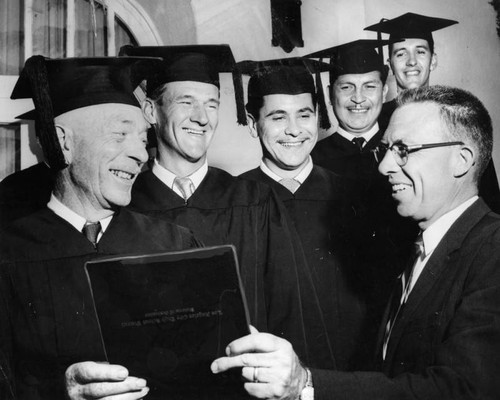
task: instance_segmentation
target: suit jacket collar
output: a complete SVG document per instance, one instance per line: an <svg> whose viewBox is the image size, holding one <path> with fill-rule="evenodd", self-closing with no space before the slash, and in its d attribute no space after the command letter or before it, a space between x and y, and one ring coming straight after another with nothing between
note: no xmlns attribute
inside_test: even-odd
<svg viewBox="0 0 500 400"><path fill-rule="evenodd" d="M431 256L414 287L392 330L385 360L386 364L392 357L406 325L411 320L413 315L421 310L419 306L422 300L434 290L434 286L439 277L451 266L457 264L453 259L453 255L457 250L461 248L463 242L471 230L487 213L491 211L481 198L480 198L465 211L450 228L438 245ZM387 323L388 309L386 309L379 334L379 345L383 340L383 332Z"/></svg>

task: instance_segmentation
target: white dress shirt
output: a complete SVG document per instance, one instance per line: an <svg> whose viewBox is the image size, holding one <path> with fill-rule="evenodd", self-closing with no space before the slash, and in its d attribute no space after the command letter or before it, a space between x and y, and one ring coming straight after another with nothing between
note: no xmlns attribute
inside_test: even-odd
<svg viewBox="0 0 500 400"><path fill-rule="evenodd" d="M152 169L152 173L159 179L168 187L172 189L176 194L183 198L184 196L177 186L174 186L174 181L177 176L173 173L159 164L156 158L154 162ZM208 163L206 160L205 163L197 170L190 175L185 177L190 179L194 187L194 192L199 186L207 174L208 172Z"/></svg>
<svg viewBox="0 0 500 400"><path fill-rule="evenodd" d="M80 232L82 232L83 228L87 222L85 218L76 213L61 202L52 193L49 201L47 207L51 210L57 215L66 221L74 227ZM101 230L97 238L98 243L99 241L109 225L113 216L112 215L99 221L101 225ZM91 222L97 222L96 220Z"/></svg>
<svg viewBox="0 0 500 400"><path fill-rule="evenodd" d="M366 132L361 135L356 136L351 133L348 132L339 126L337 130L338 134L346 139L351 143L353 139L357 137L361 137L365 139L363 146L365 146L367 142L373 138L379 130L379 126L377 122L370 130Z"/></svg>
<svg viewBox="0 0 500 400"><path fill-rule="evenodd" d="M313 164L311 156L309 156L306 164L300 171L293 179L297 181L301 184L305 181L310 174L313 168ZM263 159L260 164L260 170L268 176L275 181L278 182L284 178L275 173L265 164Z"/></svg>

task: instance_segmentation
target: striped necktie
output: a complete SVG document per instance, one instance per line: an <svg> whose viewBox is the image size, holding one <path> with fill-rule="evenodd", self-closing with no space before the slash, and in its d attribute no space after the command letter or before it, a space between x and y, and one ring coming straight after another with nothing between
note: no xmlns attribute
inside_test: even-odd
<svg viewBox="0 0 500 400"><path fill-rule="evenodd" d="M173 184L182 194L183 197L186 202L191 196L194 192L195 189L193 184L190 178L186 177L176 177Z"/></svg>
<svg viewBox="0 0 500 400"><path fill-rule="evenodd" d="M300 186L300 182L292 178L284 178L279 181L279 182L281 185L288 189L291 193L295 193Z"/></svg>
<svg viewBox="0 0 500 400"><path fill-rule="evenodd" d="M99 221L98 222L92 223L87 222L84 227L83 226L82 232L89 241L96 247L97 241L98 236L101 231L101 225Z"/></svg>

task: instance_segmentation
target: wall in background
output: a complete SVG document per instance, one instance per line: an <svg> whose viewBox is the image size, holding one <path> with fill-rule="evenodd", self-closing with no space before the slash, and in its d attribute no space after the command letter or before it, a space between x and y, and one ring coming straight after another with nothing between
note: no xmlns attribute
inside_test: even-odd
<svg viewBox="0 0 500 400"><path fill-rule="evenodd" d="M496 33L495 12L488 0L422 0L418 2L407 0L303 0L301 9L304 47L295 49L287 55L281 48L271 47L271 23L270 0L135 0L155 23L164 44L210 44L227 43L231 45L237 61L248 59L266 59L299 56L324 48L362 38L376 38L375 33L362 31L364 27L379 21L382 17L391 18L410 11L421 14L458 20L459 24L436 32L434 36L436 51L438 55L438 66L431 76L431 84L443 84L457 86L471 91L483 101L492 116L495 135L494 158L498 173L500 169L500 113L496 111L500 100L500 80L498 74L500 63L500 40ZM209 154L210 164L221 167L234 174L238 174L258 165L261 155L259 141L251 137L247 128L236 125L234 93L230 76L223 75L221 81L221 102L220 123ZM27 130L22 152L22 164L25 168L41 159L34 137L27 138ZM389 99L395 94L395 84L391 75L388 82L390 86ZM335 126L328 132L320 132L320 137L324 137L336 129L331 108L329 113ZM0 88L8 98L12 88ZM328 83L327 74L323 80L325 87Z"/></svg>
<svg viewBox="0 0 500 400"><path fill-rule="evenodd" d="M438 55L438 68L431 74L431 84L443 84L457 86L471 91L483 101L492 115L495 132L494 161L500 168L500 113L496 112L500 99L500 80L498 74L500 63L500 40L496 32L495 20L496 14L488 0L422 0L418 2L407 0L304 0L301 6L304 47L295 49L287 55L281 48L271 47L271 20L269 0L197 0L185 1L171 0L163 1L141 0L143 7L151 11L151 16L156 22L166 44L184 44L194 39L196 43L227 43L231 45L237 61L248 59L265 59L303 55L313 51L361 38L375 38L374 32L363 32L363 28L378 21L383 17L391 18L409 11L426 15L455 19L459 24L436 32L434 36L436 51ZM261 156L260 147L257 140L251 138L247 129L236 124L233 90L229 77L222 77L222 102L219 128L209 155L210 163L236 174L258 165ZM390 76L389 81L390 89L388 99L395 94L395 82ZM328 134L322 131L321 136ZM324 79L325 86L329 83Z"/></svg>

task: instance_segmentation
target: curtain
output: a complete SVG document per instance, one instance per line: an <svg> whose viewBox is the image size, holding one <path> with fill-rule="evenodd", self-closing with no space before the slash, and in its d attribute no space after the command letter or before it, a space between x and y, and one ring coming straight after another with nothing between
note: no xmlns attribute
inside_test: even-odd
<svg viewBox="0 0 500 400"><path fill-rule="evenodd" d="M22 1L15 0L0 0L0 75L18 75L23 61L24 48L22 38L23 21L22 16Z"/></svg>

